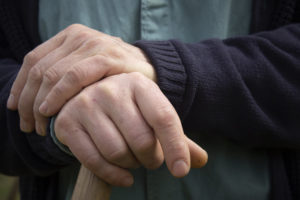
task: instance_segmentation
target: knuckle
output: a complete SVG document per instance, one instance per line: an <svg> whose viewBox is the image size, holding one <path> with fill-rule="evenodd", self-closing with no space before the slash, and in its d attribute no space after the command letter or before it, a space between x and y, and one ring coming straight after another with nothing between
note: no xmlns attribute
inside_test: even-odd
<svg viewBox="0 0 300 200"><path fill-rule="evenodd" d="M21 118L25 121L28 122L32 122L33 120L32 110L28 110L28 108L27 110L28 106L25 102L21 101L20 101L18 105L18 109L20 117Z"/></svg>
<svg viewBox="0 0 300 200"><path fill-rule="evenodd" d="M35 118L40 117L41 117L39 110L39 103L35 102L33 108L33 110Z"/></svg>
<svg viewBox="0 0 300 200"><path fill-rule="evenodd" d="M55 120L54 127L55 133L58 140L64 144L66 144L67 138L71 131L67 131L69 126L68 125L69 121L67 117L67 116L60 114ZM71 133L74 133L77 130L75 130Z"/></svg>
<svg viewBox="0 0 300 200"><path fill-rule="evenodd" d="M50 98L51 98L51 100L55 100L52 95L54 95L55 98L62 97L65 95L65 92L61 85L57 84L59 85L54 86L52 90L53 91L49 91L52 93ZM49 99L47 99L48 100L49 102Z"/></svg>
<svg viewBox="0 0 300 200"><path fill-rule="evenodd" d="M72 24L68 26L65 30L66 31L72 33L75 31L79 31L78 30L83 28L84 26L80 24L75 24L77 23L73 24Z"/></svg>
<svg viewBox="0 0 300 200"><path fill-rule="evenodd" d="M62 114L61 114L56 118L54 126L55 130L65 130L66 128L66 124L68 124L68 117Z"/></svg>
<svg viewBox="0 0 300 200"><path fill-rule="evenodd" d="M142 153L146 153L152 151L154 148L156 144L156 139L147 133L143 133L145 134L141 134L134 139L133 142L133 146L135 146L135 149L140 152Z"/></svg>
<svg viewBox="0 0 300 200"><path fill-rule="evenodd" d="M104 40L100 37L96 37L96 38L91 39L87 41L84 45L85 49L84 47L85 51L87 49L92 49L99 46L100 45L102 45L103 41Z"/></svg>
<svg viewBox="0 0 300 200"><path fill-rule="evenodd" d="M30 124L34 123L34 121L33 117L30 113L24 112L20 112L19 114L21 119L27 123L31 123Z"/></svg>
<svg viewBox="0 0 300 200"><path fill-rule="evenodd" d="M109 39L104 41L103 44L106 45L104 49L104 50L103 54L108 57L119 58L125 58L126 54L128 55L127 53L122 46L121 41L120 43L119 39L115 39L113 36L113 38L109 38ZM105 39L105 38L106 37L102 38Z"/></svg>
<svg viewBox="0 0 300 200"><path fill-rule="evenodd" d="M37 66L35 66L31 68L29 72L28 79L31 81L36 82L40 82L42 79L42 73L41 69Z"/></svg>
<svg viewBox="0 0 300 200"><path fill-rule="evenodd" d="M139 82L138 87L141 87L141 89L146 89L148 90L151 85L150 85L151 83L142 73L138 72L131 72L127 74L133 79L131 80L133 80L137 82Z"/></svg>
<svg viewBox="0 0 300 200"><path fill-rule="evenodd" d="M101 66L102 67L104 67L109 68L110 66L109 58L107 56L100 54L98 54L94 56L93 59L93 63L94 63Z"/></svg>
<svg viewBox="0 0 300 200"><path fill-rule="evenodd" d="M167 147L169 152L173 152L175 154L179 154L181 155L183 151L183 149L187 148L187 144L184 142L186 141L184 141L179 138L175 138L177 137L170 139Z"/></svg>
<svg viewBox="0 0 300 200"><path fill-rule="evenodd" d="M141 136L143 137L137 137L134 142L134 149L139 152L141 156L146 156L148 160L144 160L143 164L146 168L151 169L157 169L163 162L163 157L159 156L155 150L158 144L158 142L156 138L152 137L145 137Z"/></svg>
<svg viewBox="0 0 300 200"><path fill-rule="evenodd" d="M62 142L61 143L66 145L66 141L65 143L68 133L66 132L64 132L60 130L56 130L55 128L55 135L58 141Z"/></svg>
<svg viewBox="0 0 300 200"><path fill-rule="evenodd" d="M145 78L145 77L142 73L138 72L130 72L132 73L127 73L134 78L138 79L139 80L146 81L144 80Z"/></svg>
<svg viewBox="0 0 300 200"><path fill-rule="evenodd" d="M110 171L112 170L108 170L103 168L100 170L102 171L98 170L99 171L99 175L101 179L108 183L112 185L116 184L115 183L114 179L112 177L112 173Z"/></svg>
<svg viewBox="0 0 300 200"><path fill-rule="evenodd" d="M111 36L115 41L119 42L123 42L122 38L115 36Z"/></svg>
<svg viewBox="0 0 300 200"><path fill-rule="evenodd" d="M20 111L20 116L25 122L30 123L33 121L33 116L32 115L25 112L23 112L21 113Z"/></svg>
<svg viewBox="0 0 300 200"><path fill-rule="evenodd" d="M124 59L125 55L124 51L120 48L116 46L114 46L114 45L106 49L106 55L108 55L110 57L117 58L121 60L124 60L122 59L123 57Z"/></svg>
<svg viewBox="0 0 300 200"><path fill-rule="evenodd" d="M34 51L36 50L33 50L31 51L27 54L26 55L24 58L24 63L30 66L34 65L38 60L38 56L36 52Z"/></svg>
<svg viewBox="0 0 300 200"><path fill-rule="evenodd" d="M82 25L78 24L73 24L71 25L65 29L65 34L67 35L67 39L66 42L71 45L72 49L75 49L82 45L85 41L89 40L91 36L90 32L88 28Z"/></svg>
<svg viewBox="0 0 300 200"><path fill-rule="evenodd" d="M80 30L82 31L79 31L75 34L73 40L75 41L73 42L77 42L81 43L88 40L89 38L90 40L90 34L89 32L85 30Z"/></svg>
<svg viewBox="0 0 300 200"><path fill-rule="evenodd" d="M118 99L119 99L118 95L116 91L117 91L117 88L115 88L114 84L108 84L106 81L105 83L99 84L98 83L97 88L99 92L99 94L110 101L112 105L118 105L115 103L118 103Z"/></svg>
<svg viewBox="0 0 300 200"><path fill-rule="evenodd" d="M117 149L113 149L109 151L111 152L107 152L105 157L110 161L114 163L117 163L123 160L124 160L125 156L126 158L129 152L125 149L123 148L119 148Z"/></svg>
<svg viewBox="0 0 300 200"><path fill-rule="evenodd" d="M120 180L119 179L119 175L116 171L109 167L103 167L100 169L98 169L100 178L104 180L110 184L113 185L119 185Z"/></svg>
<svg viewBox="0 0 300 200"><path fill-rule="evenodd" d="M153 122L158 128L163 129L167 129L173 126L176 119L176 115L172 107L168 106L162 106L162 107L156 110L154 114L154 119L153 117L154 122Z"/></svg>
<svg viewBox="0 0 300 200"><path fill-rule="evenodd" d="M58 73L54 70L56 69L50 69L48 70L44 73L43 80L47 85L54 85L59 79L60 78Z"/></svg>
<svg viewBox="0 0 300 200"><path fill-rule="evenodd" d="M87 94L83 93L82 93L76 97L75 98L73 102L71 103L75 106L73 107L77 107L78 109L87 110L91 108L92 110L92 105L93 105L91 101L91 99Z"/></svg>
<svg viewBox="0 0 300 200"><path fill-rule="evenodd" d="M69 83L73 84L77 84L76 85L81 82L82 79L84 79L83 76L84 78L84 73L82 73L82 71L79 67L75 67L73 68L66 73L65 77L69 82Z"/></svg>
<svg viewBox="0 0 300 200"><path fill-rule="evenodd" d="M89 155L85 156L84 160L82 161L86 167L93 171L97 170L99 161L99 155L95 153L91 153L93 154L87 154Z"/></svg>

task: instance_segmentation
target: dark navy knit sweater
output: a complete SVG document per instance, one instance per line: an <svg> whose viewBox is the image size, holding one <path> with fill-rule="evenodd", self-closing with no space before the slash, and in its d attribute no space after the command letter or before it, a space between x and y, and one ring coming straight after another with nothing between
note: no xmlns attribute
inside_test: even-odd
<svg viewBox="0 0 300 200"><path fill-rule="evenodd" d="M186 44L176 40L164 41L139 41L134 44L143 49L156 69L160 88L172 103L180 116L186 131L189 130L218 135L229 138L251 148L263 148L269 151L270 158L270 171L272 175L272 193L269 199L300 199L300 67L300 1L294 0L253 0L252 34L248 36L222 40L212 39L193 44ZM40 43L37 26L38 6L38 0L0 0L0 151L0 171L3 173L21 176L21 185L22 199L34 200L43 199L55 199L56 184L57 178L56 172L62 167L75 161L74 159L60 151L52 141L50 137L41 137L34 134L27 135L20 132L18 113L6 110L6 102L12 84L19 69L25 54Z"/></svg>

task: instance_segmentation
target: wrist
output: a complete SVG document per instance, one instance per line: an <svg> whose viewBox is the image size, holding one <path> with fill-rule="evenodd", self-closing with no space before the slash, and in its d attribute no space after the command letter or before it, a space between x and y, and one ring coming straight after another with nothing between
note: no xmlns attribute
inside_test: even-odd
<svg viewBox="0 0 300 200"><path fill-rule="evenodd" d="M144 65L140 72L150 79L156 83L157 83L157 75L155 69L150 60L146 54L141 48L137 47L136 48L138 52L139 56L144 63Z"/></svg>

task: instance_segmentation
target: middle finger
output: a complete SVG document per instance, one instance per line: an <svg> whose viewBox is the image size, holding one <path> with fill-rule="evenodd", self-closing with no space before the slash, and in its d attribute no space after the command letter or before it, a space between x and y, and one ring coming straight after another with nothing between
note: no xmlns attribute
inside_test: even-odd
<svg viewBox="0 0 300 200"><path fill-rule="evenodd" d="M38 91L34 100L33 111L34 117L36 124L36 129L38 134L45 135L46 131L46 127L48 122L48 118L44 116L39 112L39 108L41 104L42 103L49 92L60 79L72 65L82 59L82 57L78 55L74 54L71 54L61 59L52 66L48 67L46 71L44 72L44 76Z"/></svg>
<svg viewBox="0 0 300 200"><path fill-rule="evenodd" d="M22 131L26 132L30 132L34 130L34 124L33 107L35 98L39 90L41 82L42 82L43 76L44 71L48 69L50 66L54 64L68 53L66 52L62 53L64 52L59 48L50 53L36 64L30 71L26 82L23 90L20 96L19 104L18 105L18 109L20 117L20 126Z"/></svg>

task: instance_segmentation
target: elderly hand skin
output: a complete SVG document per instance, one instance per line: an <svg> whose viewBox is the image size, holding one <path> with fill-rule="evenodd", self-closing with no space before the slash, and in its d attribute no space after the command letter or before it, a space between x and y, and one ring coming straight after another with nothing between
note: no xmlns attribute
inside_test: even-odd
<svg viewBox="0 0 300 200"><path fill-rule="evenodd" d="M184 135L181 124L176 112L170 103L155 84L156 79L154 69L140 49L124 42L118 38L107 35L81 25L72 25L64 30L29 53L26 57L18 75L13 85L7 107L14 110L18 109L20 116L20 126L23 131L30 132L36 128L38 133L44 135L47 122L46 116L50 116L61 110L55 122L55 130L60 141L68 146L77 158L87 167L97 175L109 183L121 186L130 186L133 181L132 175L125 169L134 168L140 165L150 169L156 169L165 159L169 169L174 176L179 177L186 175L191 167L201 167L207 162L207 153ZM129 73L137 71L141 73Z"/></svg>
<svg viewBox="0 0 300 200"><path fill-rule="evenodd" d="M148 61L146 57L140 49L124 42L120 39L100 32L82 25L74 24L59 33L55 36L34 49L25 56L23 64L12 87L7 106L10 109L19 111L20 119L20 129L25 132L30 132L36 129L37 133L42 135L46 134L47 116L51 116L57 113L68 100L79 92L85 87L105 77L116 74L132 72L140 72L152 80L156 80L154 68Z"/></svg>
<svg viewBox="0 0 300 200"><path fill-rule="evenodd" d="M169 170L176 177L183 177L188 173L191 167L201 167L207 162L207 155L205 151L184 135L180 120L175 110L169 101L162 93L155 83L140 73L134 73L122 74L108 77L87 87L81 92L67 103L60 112L55 122L55 130L57 138L64 144L67 145L80 162L101 178L112 185L121 186L130 186L133 182L133 178L127 168L135 168L141 165L149 169L154 169L159 167L165 159Z"/></svg>

